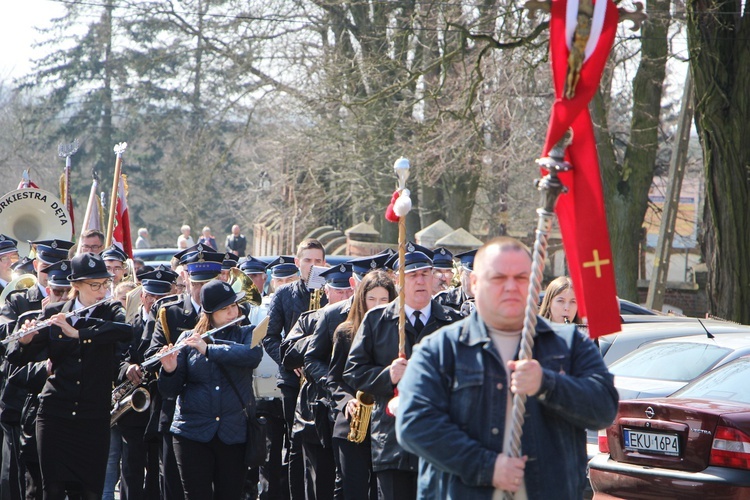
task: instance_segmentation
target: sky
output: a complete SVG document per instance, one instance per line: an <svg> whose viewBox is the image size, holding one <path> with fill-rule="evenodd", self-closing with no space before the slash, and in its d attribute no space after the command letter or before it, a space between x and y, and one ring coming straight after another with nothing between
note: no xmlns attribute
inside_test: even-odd
<svg viewBox="0 0 750 500"><path fill-rule="evenodd" d="M39 39L39 35L34 28L48 26L51 19L61 14L64 10L60 2L52 0L12 0L4 2L3 9L3 14L0 18L0 47L4 47L0 54L0 80L7 80L24 75L31 69L31 59L41 55L38 50L32 48L33 43Z"/></svg>

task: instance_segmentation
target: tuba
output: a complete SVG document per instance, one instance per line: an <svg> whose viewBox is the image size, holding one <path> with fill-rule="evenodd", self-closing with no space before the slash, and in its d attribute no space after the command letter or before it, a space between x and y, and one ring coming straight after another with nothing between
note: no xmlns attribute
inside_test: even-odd
<svg viewBox="0 0 750 500"><path fill-rule="evenodd" d="M260 306L262 302L262 297L260 292L252 281L243 271L235 267L230 269L230 279L228 284L231 286L235 293L245 291L245 296L239 303L244 303L246 302L254 306Z"/></svg>
<svg viewBox="0 0 750 500"><path fill-rule="evenodd" d="M37 283L37 279L35 275L31 274L23 274L9 282L0 295L0 307L4 304L8 295L12 292L18 290L25 290L34 287Z"/></svg>
<svg viewBox="0 0 750 500"><path fill-rule="evenodd" d="M21 242L56 239L69 241L72 237L73 231L72 221L64 203L51 193L40 189L27 188L12 191L2 196L0 206L0 227L4 228L4 233L19 241L19 254L24 255L29 254L31 250L29 246L26 252L21 247Z"/></svg>
<svg viewBox="0 0 750 500"><path fill-rule="evenodd" d="M347 440L354 443L362 443L366 438L371 417L372 410L374 405L374 397L371 395L362 391L357 391L356 398L359 403L356 412L352 415L350 423L350 431L347 437Z"/></svg>

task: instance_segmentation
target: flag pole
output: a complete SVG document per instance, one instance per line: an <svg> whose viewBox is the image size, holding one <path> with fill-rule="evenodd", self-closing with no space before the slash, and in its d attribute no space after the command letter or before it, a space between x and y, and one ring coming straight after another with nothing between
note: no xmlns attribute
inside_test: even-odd
<svg viewBox="0 0 750 500"><path fill-rule="evenodd" d="M128 144L124 142L118 144L114 147L114 151L116 154L115 170L112 190L110 194L110 208L107 227L105 246L105 248L111 247L114 227L115 215L119 186L119 181L121 173L122 163L122 155Z"/></svg>
<svg viewBox="0 0 750 500"><path fill-rule="evenodd" d="M537 209L538 221L532 259L532 271L525 310L525 315L518 357L519 361L532 359L539 301L549 237L555 217L554 209L559 195L567 191L557 174L572 170L572 165L564 160L565 152L572 136L569 131L550 151L547 157L535 161L539 166L547 170L548 174L536 182L536 186L542 195L542 206ZM510 448L506 454L511 457L520 458L522 429L525 419L527 395L523 394L514 394L513 399L510 435ZM505 499L513 499L515 494L505 491Z"/></svg>
<svg viewBox="0 0 750 500"><path fill-rule="evenodd" d="M406 216L410 208L410 202L407 211L393 209L399 217L398 226L398 275L399 291L398 295L399 301L399 342L398 349L399 357L405 358L405 296L404 292L405 276L404 268L405 264L406 240ZM401 157L394 163L394 171L398 178L399 184L398 188L399 198L403 197L408 198L411 193L406 188L406 180L408 179L410 166L408 159Z"/></svg>
<svg viewBox="0 0 750 500"><path fill-rule="evenodd" d="M66 207L71 217L72 238L75 238L75 226L73 214L73 205L70 184L70 177L72 162L71 158L78 150L80 146L78 139L75 139L72 143L62 144L58 144L58 156L65 159L65 165L63 177L63 181L61 187L61 201Z"/></svg>

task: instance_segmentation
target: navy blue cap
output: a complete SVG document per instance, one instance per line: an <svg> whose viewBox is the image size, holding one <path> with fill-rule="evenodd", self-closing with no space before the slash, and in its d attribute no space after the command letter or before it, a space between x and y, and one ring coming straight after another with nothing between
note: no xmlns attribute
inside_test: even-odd
<svg viewBox="0 0 750 500"><path fill-rule="evenodd" d="M352 272L360 278L369 272L376 269L382 269L392 254L385 252L380 254L350 260L348 263L352 265Z"/></svg>
<svg viewBox="0 0 750 500"><path fill-rule="evenodd" d="M45 269L48 277L48 283L50 286L61 287L70 287L71 285L68 276L71 271L71 262L67 260L61 260L51 265Z"/></svg>
<svg viewBox="0 0 750 500"><path fill-rule="evenodd" d="M112 278L114 275L108 272L104 261L100 255L89 252L77 255L71 260L70 265L72 272L67 279L70 281L74 281L90 279Z"/></svg>
<svg viewBox="0 0 750 500"><path fill-rule="evenodd" d="M406 250L404 262L404 272L407 273L415 271L420 269L433 267L432 256L432 251L420 245L410 242L406 243ZM397 271L399 262L398 253L394 253L385 265Z"/></svg>
<svg viewBox="0 0 750 500"><path fill-rule="evenodd" d="M17 245L18 241L6 235L0 233L0 255L9 253L18 252Z"/></svg>
<svg viewBox="0 0 750 500"><path fill-rule="evenodd" d="M455 255L454 258L458 259L462 267L470 271L474 271L473 270L474 259L478 249L475 249Z"/></svg>
<svg viewBox="0 0 750 500"><path fill-rule="evenodd" d="M128 257L116 244L112 244L112 245L101 253L103 260L111 260L123 262L127 261Z"/></svg>
<svg viewBox="0 0 750 500"><path fill-rule="evenodd" d="M210 281L215 278L222 271L222 263L224 258L224 254L211 251L198 251L187 255L182 259L187 266L189 276L191 281L198 282Z"/></svg>
<svg viewBox="0 0 750 500"><path fill-rule="evenodd" d="M266 263L262 261L251 256L249 256L239 264L239 269L243 271L245 274L264 273L266 272Z"/></svg>
<svg viewBox="0 0 750 500"><path fill-rule="evenodd" d="M215 251L212 247L199 243L190 247L179 252L175 253L173 257L178 259L179 264L186 264L186 260L192 254L198 252L211 252Z"/></svg>
<svg viewBox="0 0 750 500"><path fill-rule="evenodd" d="M55 240L41 240L29 242L35 250L37 258L42 262L49 264L53 264L61 260L67 260L68 256L68 252L74 245L74 243L70 241L53 239Z"/></svg>
<svg viewBox="0 0 750 500"><path fill-rule="evenodd" d="M212 313L239 301L245 296L245 292L236 293L230 285L223 281L217 280L212 280L202 287L200 292L202 309L206 313Z"/></svg>
<svg viewBox="0 0 750 500"><path fill-rule="evenodd" d="M163 281L155 279L146 279L141 282L144 291L152 295L157 295L162 296L171 294L172 290L172 283L167 281Z"/></svg>
<svg viewBox="0 0 750 500"><path fill-rule="evenodd" d="M238 266L239 255L227 251L224 255L222 263L222 270L228 270Z"/></svg>
<svg viewBox="0 0 750 500"><path fill-rule="evenodd" d="M321 273L320 275L325 278L327 285L333 288L340 289L347 289L352 287L349 281L352 275L352 266L351 262L347 262L332 267Z"/></svg>
<svg viewBox="0 0 750 500"><path fill-rule="evenodd" d="M286 278L297 274L300 271L294 263L294 257L290 256L279 256L278 258L269 264L266 268L271 270L271 278Z"/></svg>
<svg viewBox="0 0 750 500"><path fill-rule="evenodd" d="M453 269L453 254L447 248L443 247L438 247L433 250L433 267L440 269Z"/></svg>
<svg viewBox="0 0 750 500"><path fill-rule="evenodd" d="M33 264L35 259L27 257L22 257L24 258L16 262L11 265L11 269L17 274L36 274L34 268Z"/></svg>
<svg viewBox="0 0 750 500"><path fill-rule="evenodd" d="M163 265L159 265L158 267L147 272L140 274L139 277L141 281L148 280L155 280L167 282L171 284L176 282L178 274Z"/></svg>

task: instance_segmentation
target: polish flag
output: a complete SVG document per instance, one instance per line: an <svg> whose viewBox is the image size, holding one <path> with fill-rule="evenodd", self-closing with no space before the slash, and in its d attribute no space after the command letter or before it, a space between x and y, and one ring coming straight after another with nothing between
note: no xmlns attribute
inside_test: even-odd
<svg viewBox="0 0 750 500"><path fill-rule="evenodd" d="M114 225L112 237L112 243L120 247L129 258L133 259L132 243L127 202L127 180L125 175L121 175L119 180L118 187Z"/></svg>

